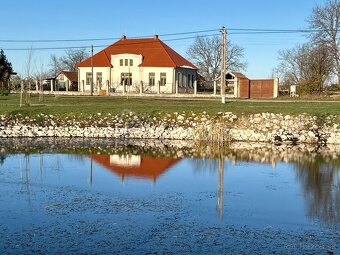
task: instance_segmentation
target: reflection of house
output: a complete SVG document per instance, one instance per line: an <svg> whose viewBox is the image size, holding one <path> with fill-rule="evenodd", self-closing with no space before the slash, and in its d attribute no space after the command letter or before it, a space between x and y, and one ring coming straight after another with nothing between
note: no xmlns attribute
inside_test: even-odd
<svg viewBox="0 0 340 255"><path fill-rule="evenodd" d="M58 89L59 90L63 90L67 91L71 90L73 91L78 89L78 72L64 71L62 71L57 75L56 80L56 85Z"/></svg>
<svg viewBox="0 0 340 255"><path fill-rule="evenodd" d="M156 35L152 38L141 38L129 39L124 36L118 41L89 58L78 64L79 74L79 91L91 91L91 84L93 79L94 91L127 92L137 92L141 89L146 92L175 93L177 84L177 92L193 92L196 80L197 70L195 66L172 49L162 41ZM91 68L93 66L93 78Z"/></svg>
<svg viewBox="0 0 340 255"><path fill-rule="evenodd" d="M123 179L126 177L133 177L146 179L150 179L156 181L157 178L164 173L171 167L182 159L176 158L156 158L143 156L125 155L92 155L91 158L93 160L107 169L113 172L119 176Z"/></svg>
<svg viewBox="0 0 340 255"><path fill-rule="evenodd" d="M253 80L248 79L244 74L236 72L228 72L226 75L227 85L228 83L228 88L233 88L234 96L240 98L274 98L278 97L278 87L279 85L278 78L273 79Z"/></svg>

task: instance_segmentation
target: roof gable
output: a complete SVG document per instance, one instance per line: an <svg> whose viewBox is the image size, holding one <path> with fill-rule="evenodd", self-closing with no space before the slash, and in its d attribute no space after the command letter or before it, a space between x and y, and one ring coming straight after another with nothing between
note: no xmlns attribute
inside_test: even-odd
<svg viewBox="0 0 340 255"><path fill-rule="evenodd" d="M65 71L61 71L58 75L62 74L68 79L72 82L78 82L78 72Z"/></svg>
<svg viewBox="0 0 340 255"><path fill-rule="evenodd" d="M164 43L156 37L155 38L133 39L125 39L123 38L99 52L93 56L93 67L112 67L110 60L110 55L125 54L143 55L143 60L139 67L184 67L188 68L197 69L197 67L187 60ZM78 67L91 67L91 57L78 64Z"/></svg>

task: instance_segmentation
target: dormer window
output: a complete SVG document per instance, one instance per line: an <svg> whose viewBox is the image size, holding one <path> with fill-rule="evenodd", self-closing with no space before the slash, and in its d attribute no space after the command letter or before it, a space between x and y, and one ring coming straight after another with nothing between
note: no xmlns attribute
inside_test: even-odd
<svg viewBox="0 0 340 255"><path fill-rule="evenodd" d="M123 59L120 59L120 66L123 66Z"/></svg>
<svg viewBox="0 0 340 255"><path fill-rule="evenodd" d="M130 62L130 66L133 66L133 59L130 59L129 62Z"/></svg>

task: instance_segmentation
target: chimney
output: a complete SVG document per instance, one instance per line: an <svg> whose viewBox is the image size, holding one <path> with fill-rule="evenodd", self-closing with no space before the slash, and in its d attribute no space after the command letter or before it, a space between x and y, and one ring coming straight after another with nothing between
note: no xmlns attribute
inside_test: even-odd
<svg viewBox="0 0 340 255"><path fill-rule="evenodd" d="M158 40L158 35L155 35L153 36L154 40Z"/></svg>
<svg viewBox="0 0 340 255"><path fill-rule="evenodd" d="M126 39L126 35L122 35L121 39L124 40Z"/></svg>

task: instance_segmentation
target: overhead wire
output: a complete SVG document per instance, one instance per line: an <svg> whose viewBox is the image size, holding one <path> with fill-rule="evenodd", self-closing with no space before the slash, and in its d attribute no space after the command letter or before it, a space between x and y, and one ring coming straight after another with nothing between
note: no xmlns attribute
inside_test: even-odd
<svg viewBox="0 0 340 255"><path fill-rule="evenodd" d="M243 35L266 34L285 34L312 33L319 32L322 30L314 29L267 29L259 28L261 29L249 28L228 28L228 35ZM5 42L18 43L48 43L55 42L53 43L64 42L83 42L117 40L122 38L120 37L108 37L106 38L95 38L73 39L47 39L25 40L4 39L0 39L0 42L7 43ZM208 37L220 35L218 33L210 34L205 34L203 33L214 32L221 30L219 29L209 29L207 30L190 31L186 32L170 33L159 34L158 36L163 37L184 35L195 34L194 36L181 37L175 38L165 39L161 41L175 41L193 39L198 36L203 37ZM15 48L5 48L0 46L0 50L1 49L8 51L16 51L39 50L60 50L75 49L88 48L92 47L92 45L83 45L81 46L65 46L43 47L37 47ZM143 36L128 37L132 39L139 38L147 38L153 36L141 35ZM107 47L112 44L106 45L93 45L93 47L96 48L100 48Z"/></svg>

